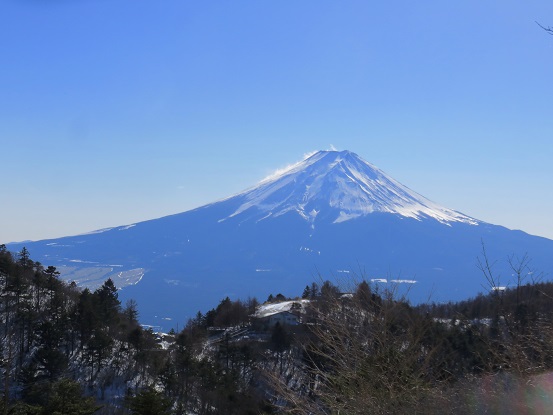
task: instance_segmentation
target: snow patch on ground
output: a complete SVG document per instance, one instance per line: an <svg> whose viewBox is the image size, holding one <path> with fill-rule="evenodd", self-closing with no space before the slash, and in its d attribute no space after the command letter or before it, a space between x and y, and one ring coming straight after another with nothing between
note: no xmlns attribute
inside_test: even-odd
<svg viewBox="0 0 553 415"><path fill-rule="evenodd" d="M114 279L115 286L119 288L130 285L134 285L138 284L143 277L145 273L144 268L138 268L130 270L118 272Z"/></svg>
<svg viewBox="0 0 553 415"><path fill-rule="evenodd" d="M418 282L416 280L408 279L393 279L389 280L385 278L376 278L369 280L373 283L383 283L388 284L386 283L399 284L414 284Z"/></svg>
<svg viewBox="0 0 553 415"><path fill-rule="evenodd" d="M322 252L306 247L301 246L299 250L305 252L316 253L314 254L320 255L321 253Z"/></svg>
<svg viewBox="0 0 553 415"><path fill-rule="evenodd" d="M285 301L277 303L269 303L259 306L255 314L256 317L261 318L266 317L282 312L290 312L294 307L298 307L297 310L303 313L305 312L305 308L311 301L307 299L299 299L297 300L293 300ZM299 304L299 307L294 305L295 304Z"/></svg>
<svg viewBox="0 0 553 415"><path fill-rule="evenodd" d="M86 287L93 291L101 286L107 278L109 278L113 272L113 268L105 266L85 267L76 266L73 267L69 266L61 266L56 269L60 272L61 278L66 281L73 281L80 287ZM122 288L115 280L114 282L117 288Z"/></svg>
<svg viewBox="0 0 553 415"><path fill-rule="evenodd" d="M341 210L337 219L335 219L334 223L339 223L343 222L360 217L361 215L361 213L347 213Z"/></svg>
<svg viewBox="0 0 553 415"><path fill-rule="evenodd" d="M88 232L80 234L78 235L87 235L98 234L110 231L111 230L116 229L113 227L108 227L110 228L105 228Z"/></svg>
<svg viewBox="0 0 553 415"><path fill-rule="evenodd" d="M137 225L135 224L131 224L129 225L128 225L121 227L118 228L119 231L127 230Z"/></svg>
<svg viewBox="0 0 553 415"><path fill-rule="evenodd" d="M94 264L98 264L98 262L91 261L87 261L78 259L71 259L73 260L69 260L69 262L79 263Z"/></svg>

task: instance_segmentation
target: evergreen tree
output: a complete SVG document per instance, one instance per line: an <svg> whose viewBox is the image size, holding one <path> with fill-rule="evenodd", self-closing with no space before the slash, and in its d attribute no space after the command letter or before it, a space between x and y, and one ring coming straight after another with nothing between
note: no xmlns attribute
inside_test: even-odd
<svg viewBox="0 0 553 415"><path fill-rule="evenodd" d="M101 407L96 405L93 398L83 396L82 389L80 385L76 382L68 379L62 379L53 384L48 401L45 407L44 414L59 415L90 415L98 411Z"/></svg>
<svg viewBox="0 0 553 415"><path fill-rule="evenodd" d="M87 343L95 329L101 325L101 321L96 311L93 294L86 287L82 292L79 297L77 309L78 311L78 326L79 332L81 349Z"/></svg>
<svg viewBox="0 0 553 415"><path fill-rule="evenodd" d="M94 295L97 299L97 305L98 317L105 323L109 325L117 321L121 307L116 287L111 279L107 279L102 286L95 291Z"/></svg>
<svg viewBox="0 0 553 415"><path fill-rule="evenodd" d="M30 259L30 254L26 247L23 247L21 251L18 254L18 263L24 268L29 268L31 267L33 263Z"/></svg>
<svg viewBox="0 0 553 415"><path fill-rule="evenodd" d="M310 298L313 299L317 298L320 294L320 292L318 284L315 282L314 281L311 285L310 294Z"/></svg>
<svg viewBox="0 0 553 415"><path fill-rule="evenodd" d="M127 398L127 405L133 415L169 415L172 413L171 408L171 402L161 393L150 387L133 396Z"/></svg>
<svg viewBox="0 0 553 415"><path fill-rule="evenodd" d="M123 312L123 313L126 318L128 323L133 324L139 323L138 322L138 309L137 311L138 306L135 300L131 299L126 302L126 306Z"/></svg>

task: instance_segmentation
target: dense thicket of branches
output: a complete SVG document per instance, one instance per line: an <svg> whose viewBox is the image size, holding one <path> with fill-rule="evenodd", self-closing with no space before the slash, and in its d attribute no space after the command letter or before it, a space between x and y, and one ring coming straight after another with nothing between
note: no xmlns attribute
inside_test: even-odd
<svg viewBox="0 0 553 415"><path fill-rule="evenodd" d="M457 303L413 305L389 291L381 291L363 280L345 291L327 281L307 286L299 298L290 304L290 311L302 317L299 325L268 324L253 317L260 304L254 299L233 301L226 297L215 308L190 320L182 332L163 335L139 326L136 302L121 306L115 287L110 279L93 292L59 280L57 270L32 261L26 249L14 255L0 245L0 300L1 414L256 414L286 412L302 414L515 413L529 409L522 403L512 404L507 388L528 391L540 376L553 370L553 283L540 283L529 270L526 256L512 265L515 283L512 289L498 290L499 282L485 261L482 268L492 293ZM287 300L282 294L268 296L271 303ZM486 402L473 398L486 394Z"/></svg>
<svg viewBox="0 0 553 415"><path fill-rule="evenodd" d="M411 306L392 292L379 292L365 282L360 282L346 295L319 296L312 304L309 341L295 346L302 350L301 358L293 361L288 373L296 373L297 379L269 372L268 376L274 386L275 401L283 412L306 414L393 414L416 413L425 414L518 413L532 409L533 402L511 396L509 391L518 388L539 389L535 385L539 375L553 371L553 283L529 283L457 303ZM486 399L479 402L473 398L485 388ZM524 390L528 396L532 390Z"/></svg>

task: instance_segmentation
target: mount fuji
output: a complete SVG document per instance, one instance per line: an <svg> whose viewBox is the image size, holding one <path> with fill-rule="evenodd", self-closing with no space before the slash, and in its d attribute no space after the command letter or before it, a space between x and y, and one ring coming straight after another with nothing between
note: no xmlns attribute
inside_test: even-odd
<svg viewBox="0 0 553 415"><path fill-rule="evenodd" d="M35 260L57 267L63 278L94 289L110 277L120 289L121 300L133 298L138 302L142 322L167 328L184 322L199 310L204 312L224 297L245 298L255 296L262 300L271 294L299 295L306 285L321 278L336 282L362 278L373 281L375 285L395 284L407 289L413 302L460 300L484 291L485 280L475 263L484 241L489 258L498 261L494 270L501 278L502 285L508 285L512 273L505 259L510 255L529 255L535 268L548 274L553 270L553 241L484 222L435 203L399 183L374 166L349 151L320 151L300 162L264 180L255 186L231 197L186 212L134 224L101 230L87 234L27 243L9 244L8 249L18 251L25 245Z"/></svg>

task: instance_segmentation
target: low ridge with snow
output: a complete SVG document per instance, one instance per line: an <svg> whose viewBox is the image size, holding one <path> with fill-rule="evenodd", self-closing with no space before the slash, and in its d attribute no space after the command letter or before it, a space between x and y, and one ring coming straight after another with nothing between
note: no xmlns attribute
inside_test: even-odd
<svg viewBox="0 0 553 415"><path fill-rule="evenodd" d="M270 303L266 303L259 306L256 311L255 317L259 318L263 318L271 316L279 313L286 312L295 312L305 314L306 310L306 307L310 304L310 300L306 299L298 299L294 300L289 300L278 302Z"/></svg>

